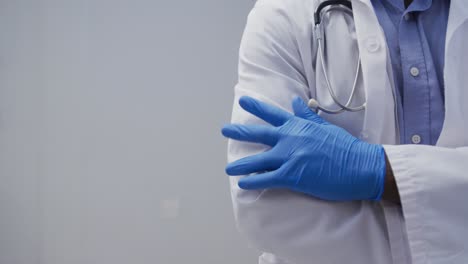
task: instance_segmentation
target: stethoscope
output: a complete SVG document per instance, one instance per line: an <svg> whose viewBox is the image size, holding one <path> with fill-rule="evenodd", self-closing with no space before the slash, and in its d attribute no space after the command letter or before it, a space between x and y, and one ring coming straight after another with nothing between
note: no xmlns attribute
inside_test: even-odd
<svg viewBox="0 0 468 264"><path fill-rule="evenodd" d="M322 14L335 10L342 11L353 17L352 6L350 0L328 0L320 3L314 14L314 23L315 37L318 44L317 55L321 65L329 94L338 107L337 109L329 109L322 106L319 103L316 99L310 99L307 106L316 111L321 111L330 114L339 114L347 111L352 112L356 112L364 110L366 106L365 102L359 106L350 106L355 94L361 66L361 58L360 53L357 63L355 77L350 95L346 103L342 104L336 94L330 83L326 70L326 65L323 56L324 51L323 44L325 34L325 30L322 24Z"/></svg>

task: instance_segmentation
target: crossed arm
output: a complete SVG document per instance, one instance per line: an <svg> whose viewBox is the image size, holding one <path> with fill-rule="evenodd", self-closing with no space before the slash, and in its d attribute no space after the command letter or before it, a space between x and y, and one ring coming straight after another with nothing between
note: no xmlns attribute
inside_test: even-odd
<svg viewBox="0 0 468 264"><path fill-rule="evenodd" d="M239 159L227 165L226 172L232 176L255 174L240 179L239 187L248 190L274 188L285 188L310 195L320 199L338 201L373 200L380 200L385 192L385 198L393 201L398 202L398 193L390 164L384 150L383 146L364 142L354 137L343 129L325 121L307 106L301 98L297 97L292 103L293 115L277 107L244 95L239 101L240 106L249 113L265 121L272 126L231 124L225 126L222 131L223 135L231 139L267 145L272 148L268 151Z"/></svg>

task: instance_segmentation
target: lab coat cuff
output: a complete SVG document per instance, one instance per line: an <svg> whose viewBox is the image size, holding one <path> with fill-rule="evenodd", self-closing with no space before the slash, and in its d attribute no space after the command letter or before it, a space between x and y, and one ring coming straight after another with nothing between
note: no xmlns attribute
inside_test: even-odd
<svg viewBox="0 0 468 264"><path fill-rule="evenodd" d="M405 151L404 146L389 146L384 146L384 148L390 163L397 185L400 197L403 213L405 226L409 244L412 261L413 264L420 264L427 263L427 245L424 236L427 227L425 211L424 209L427 204L427 198L423 190L424 183L421 175L419 175L417 169L418 167L415 163L414 159ZM389 232L399 232L402 230L389 230Z"/></svg>

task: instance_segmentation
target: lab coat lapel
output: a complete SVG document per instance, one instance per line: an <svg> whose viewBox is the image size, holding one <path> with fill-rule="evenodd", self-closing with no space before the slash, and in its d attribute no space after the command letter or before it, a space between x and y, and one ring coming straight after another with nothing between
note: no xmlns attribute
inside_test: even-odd
<svg viewBox="0 0 468 264"><path fill-rule="evenodd" d="M352 0L353 10L359 49L361 56L363 82L366 93L366 106L363 131L367 141L372 143L395 144L398 142L397 137L395 113L395 107L391 77L391 64L387 54L387 49L385 37L374 11L372 4L369 0Z"/></svg>
<svg viewBox="0 0 468 264"><path fill-rule="evenodd" d="M449 147L468 146L468 133L461 131L468 131L468 75L466 71L468 68L468 52L466 48L468 45L468 3L464 0L452 0L451 5L446 38L445 65L444 71L445 91L445 119L444 126L437 145Z"/></svg>
<svg viewBox="0 0 468 264"><path fill-rule="evenodd" d="M466 1L467 0L451 0L450 12L448 25L447 30L447 35L446 39L449 43L451 39L456 31L468 18L468 5Z"/></svg>

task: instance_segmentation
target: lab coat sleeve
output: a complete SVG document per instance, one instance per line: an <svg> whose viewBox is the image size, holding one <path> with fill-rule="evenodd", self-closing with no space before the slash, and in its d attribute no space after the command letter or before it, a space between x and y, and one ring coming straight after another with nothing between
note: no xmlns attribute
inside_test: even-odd
<svg viewBox="0 0 468 264"><path fill-rule="evenodd" d="M431 263L435 264L448 263L468 263L468 257L468 157L468 147L454 148L447 148L417 145L405 145L401 146L384 146L392 167L400 195L405 225L413 264Z"/></svg>
<svg viewBox="0 0 468 264"><path fill-rule="evenodd" d="M383 211L378 203L365 202L337 203L321 201L308 196L284 190L245 191L238 187L238 177L231 177L231 191L236 221L239 229L256 249L274 254L270 263L280 264L287 263L301 264L310 263L390 263L390 255ZM290 111L292 99L297 96L307 99L309 95L309 85L306 79L300 54L295 36L303 33L296 29L294 19L301 19L299 10L285 12L284 6L294 8L294 2L301 2L296 0L266 0L258 2L250 14L242 40L239 57L239 79L235 89L235 97L233 109L232 122L242 124L264 124L262 121L242 110L238 104L239 96L248 95ZM228 158L229 162L267 150L266 146L230 140L228 144ZM297 16L293 19L287 15L291 13ZM259 263L267 263L265 259Z"/></svg>

